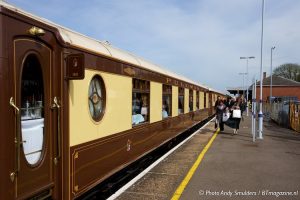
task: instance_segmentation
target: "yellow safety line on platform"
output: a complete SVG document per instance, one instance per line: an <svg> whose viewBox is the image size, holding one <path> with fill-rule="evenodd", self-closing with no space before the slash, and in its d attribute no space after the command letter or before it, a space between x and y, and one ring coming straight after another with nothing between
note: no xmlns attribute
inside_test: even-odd
<svg viewBox="0 0 300 200"><path fill-rule="evenodd" d="M179 200L179 199L183 192L185 188L189 182L193 175L203 159L203 158L205 154L208 150L212 144L214 140L219 132L219 128L214 134L212 138L209 141L201 152L197 159L193 165L190 169L188 173L185 177L184 179L176 190L174 194L173 195L172 200Z"/></svg>

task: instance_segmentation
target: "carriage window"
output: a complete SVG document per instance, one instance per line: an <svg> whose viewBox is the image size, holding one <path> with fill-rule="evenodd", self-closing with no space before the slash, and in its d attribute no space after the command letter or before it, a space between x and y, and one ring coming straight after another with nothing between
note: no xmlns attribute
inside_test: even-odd
<svg viewBox="0 0 300 200"><path fill-rule="evenodd" d="M193 111L193 90L189 90L189 110L190 112Z"/></svg>
<svg viewBox="0 0 300 200"><path fill-rule="evenodd" d="M21 83L21 115L22 141L27 141L22 144L25 157L27 161L30 165L35 165L41 160L44 143L44 89L42 68L38 59L33 53L26 58L24 62Z"/></svg>
<svg viewBox="0 0 300 200"><path fill-rule="evenodd" d="M135 125L149 121L149 111L150 111L149 107L150 88L150 82L145 80L133 79L133 84L132 82L133 87L132 92L132 124Z"/></svg>
<svg viewBox="0 0 300 200"><path fill-rule="evenodd" d="M90 114L94 121L99 122L102 118L104 113L105 107L105 94L106 96L105 86L103 80L99 75L95 75L90 82L89 87L88 96L89 108Z"/></svg>
<svg viewBox="0 0 300 200"><path fill-rule="evenodd" d="M206 108L206 93L204 91L204 108Z"/></svg>
<svg viewBox="0 0 300 200"><path fill-rule="evenodd" d="M196 109L199 110L199 91L196 91Z"/></svg>
<svg viewBox="0 0 300 200"><path fill-rule="evenodd" d="M171 110L172 112L172 103L171 105L172 99L172 86L167 85L163 85L163 89L162 102L162 117L163 119L168 117L172 115Z"/></svg>
<svg viewBox="0 0 300 200"><path fill-rule="evenodd" d="M183 114L184 112L184 88L179 87L178 90L178 114Z"/></svg>

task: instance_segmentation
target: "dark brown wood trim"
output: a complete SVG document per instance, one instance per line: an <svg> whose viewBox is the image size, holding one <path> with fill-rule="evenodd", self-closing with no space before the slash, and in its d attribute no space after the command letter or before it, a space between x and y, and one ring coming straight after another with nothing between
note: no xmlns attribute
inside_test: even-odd
<svg viewBox="0 0 300 200"><path fill-rule="evenodd" d="M10 147L14 139L14 129L9 122L13 122L15 119L14 110L10 108L9 103L9 99L13 94L13 90L9 87L13 85L12 67L9 67L9 62L8 57L9 53L7 35L7 30L1 27L6 27L6 17L0 13L0 67L0 85L2 86L0 92L0 105L1 109L0 116L0 139L1 143L0 148L0 175L1 179L0 194L0 199L13 199L14 195L13 190L14 184L9 178L10 173L14 171L14 159L11 158L11 155L15 155L14 148Z"/></svg>
<svg viewBox="0 0 300 200"><path fill-rule="evenodd" d="M28 195L24 196L24 199L31 199L33 197L42 193L46 190L49 190L50 195L52 192L53 191L51 191L54 186L54 183L51 183L47 185L38 189L37 190L27 194Z"/></svg>
<svg viewBox="0 0 300 200"><path fill-rule="evenodd" d="M158 82L163 84L174 85L172 86L182 87L195 90L202 91L208 91L208 90L199 86L191 84L181 80L170 77L169 76L165 74L161 74L129 63L111 58L107 58L106 56L102 56L96 55L97 57L97 61L93 61L93 55L89 54L90 57L88 58L89 62L90 63L86 63L87 68L98 70L106 72L113 73L139 79Z"/></svg>
<svg viewBox="0 0 300 200"><path fill-rule="evenodd" d="M1 97L0 104L3 109L0 114L0 125L0 132L6 134L0 134L0 137L2 142L0 156L1 163L6 163L0 166L0 174L3 179L1 180L0 199L14 199L15 182L10 181L9 174L15 170L15 157L14 159L15 151L12 144L14 144L15 128L12 124L15 120L14 110L9 105L9 98L15 96L13 87L15 86L14 79L13 65L14 61L14 54L13 41L20 38L33 40L47 45L52 50L51 57L52 57L51 61L52 65L50 69L54 72L56 80L60 80L62 76L60 71L64 69L60 66L61 62L61 58L60 54L62 50L58 44L55 34L55 29L52 29L43 24L33 24L36 22L29 18L24 17L8 11L1 6L0 20L1 26L0 33L1 49L0 47L1 54L0 63L1 61L0 74L0 83L5 86L0 92ZM63 153L62 161L61 161L53 168L52 173L59 175L54 179L56 187L52 189L54 199L63 199L57 196L65 194L61 190L61 185L68 181L63 182L61 176L63 173L61 166L61 162L66 162L66 166L69 166L69 143L67 143L60 146L67 149L67 153ZM56 95L58 98L60 103L62 103L62 95L65 94L68 101L68 95L60 89L63 88L57 83L51 86L51 98ZM30 36L27 32L33 25L42 27L46 31L45 35L39 38L37 37ZM68 132L62 132L63 137L68 141ZM61 117L61 125L69 126L63 122L63 117ZM65 180L69 180L68 171L66 171L67 175ZM4 9L6 13L4 15L3 11ZM18 75L21 71L17 71ZM66 87L63 91L67 91ZM49 104L46 108L50 108ZM17 104L20 101L16 100ZM69 189L65 191L68 193ZM13 86L10 88L7 86ZM2 122L6 122L3 125Z"/></svg>
<svg viewBox="0 0 300 200"><path fill-rule="evenodd" d="M60 77L61 79L61 95L63 104L62 105L62 143L61 141L62 149L62 158L61 162L62 166L62 181L61 185L62 185L60 197L62 199L70 199L70 147L69 136L70 132L69 125L69 93L63 91L68 91L69 89L69 82L68 80L64 80L64 76L66 72L64 67L61 67L62 76ZM64 55L65 50L63 49L62 48L60 59L61 66L65 66Z"/></svg>
<svg viewBox="0 0 300 200"><path fill-rule="evenodd" d="M57 28L48 25L44 23L29 17L15 12L5 8L1 6L0 13L4 15L23 23L33 26L33 25L43 29L48 32L51 32L55 37L59 43L61 45L67 47L67 45L62 38Z"/></svg>
<svg viewBox="0 0 300 200"><path fill-rule="evenodd" d="M132 129L92 141L71 147L70 153L71 163L71 190L72 198L77 197L90 189L117 171L128 165L147 153L151 151L199 122L208 117L208 109L206 110L200 110L175 117L166 119L158 122L137 126Z"/></svg>

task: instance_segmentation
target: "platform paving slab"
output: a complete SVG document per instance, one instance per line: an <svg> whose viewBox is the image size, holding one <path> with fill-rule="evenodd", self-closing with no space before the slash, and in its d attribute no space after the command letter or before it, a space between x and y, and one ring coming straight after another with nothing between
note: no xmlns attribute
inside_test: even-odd
<svg viewBox="0 0 300 200"><path fill-rule="evenodd" d="M245 117L244 121L242 121L238 135L232 135L233 130L225 126L224 133L219 134L206 154L203 160L185 189L180 199L184 200L213 199L261 199L265 200L296 199L300 200L300 136L294 131L280 127L272 122L265 122L264 125L263 135L264 139L253 142L251 133L251 118Z"/></svg>
<svg viewBox="0 0 300 200"><path fill-rule="evenodd" d="M121 200L136 200L134 199L143 200L168 200L172 198L173 194L178 186L184 178L198 156L215 131L213 122L211 122L203 129L198 131L197 134L167 157L155 167L149 171L146 175L129 188L116 199Z"/></svg>

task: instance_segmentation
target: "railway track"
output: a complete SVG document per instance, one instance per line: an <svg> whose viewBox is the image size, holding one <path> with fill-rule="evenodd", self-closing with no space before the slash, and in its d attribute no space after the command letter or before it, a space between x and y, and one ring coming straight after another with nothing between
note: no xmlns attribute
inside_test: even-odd
<svg viewBox="0 0 300 200"><path fill-rule="evenodd" d="M212 116L190 128L178 136L151 152L146 155L128 166L110 177L103 182L87 192L75 199L82 200L92 200L107 199L122 187L130 181L144 170L161 157L169 151L187 138L204 125L214 117Z"/></svg>

